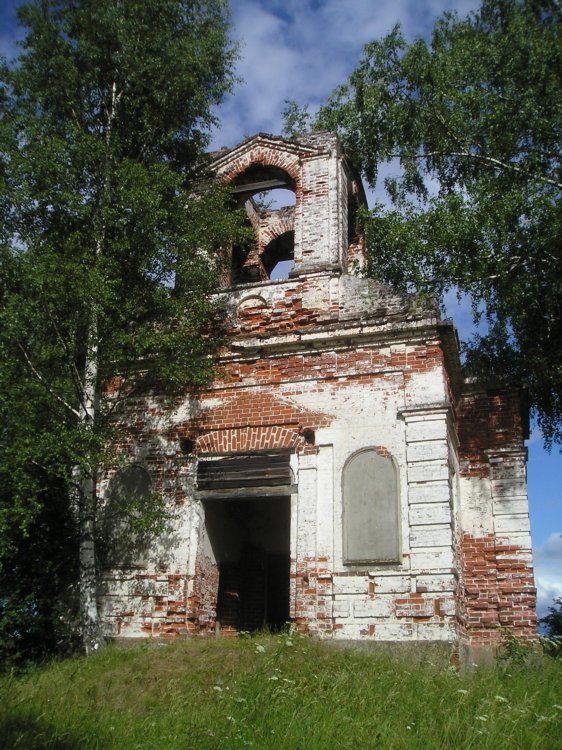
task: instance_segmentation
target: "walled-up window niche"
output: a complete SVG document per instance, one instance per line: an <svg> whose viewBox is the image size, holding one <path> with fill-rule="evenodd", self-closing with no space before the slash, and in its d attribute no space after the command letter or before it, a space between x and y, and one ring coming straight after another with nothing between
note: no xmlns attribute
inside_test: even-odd
<svg viewBox="0 0 562 750"><path fill-rule="evenodd" d="M147 548L150 540L145 527L146 521L154 514L152 484L151 478L147 470L142 466L134 464L118 471L110 482L101 514L99 526L100 535L99 544L104 567L142 567L146 565Z"/></svg>
<svg viewBox="0 0 562 750"><path fill-rule="evenodd" d="M382 563L395 563L400 561L399 494L396 468L391 457L380 453L375 449L367 449L354 454L345 465L343 472L344 552L345 564Z"/></svg>

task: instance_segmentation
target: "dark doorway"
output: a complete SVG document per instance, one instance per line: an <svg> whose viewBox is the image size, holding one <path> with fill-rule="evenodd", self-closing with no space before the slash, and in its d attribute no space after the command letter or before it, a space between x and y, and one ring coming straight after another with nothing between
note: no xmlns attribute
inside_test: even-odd
<svg viewBox="0 0 562 750"><path fill-rule="evenodd" d="M290 535L290 496L274 496L205 500L206 529L219 569L219 583L217 599L217 622L222 629L229 628L239 631L253 631L263 628L279 631L289 619Z"/></svg>

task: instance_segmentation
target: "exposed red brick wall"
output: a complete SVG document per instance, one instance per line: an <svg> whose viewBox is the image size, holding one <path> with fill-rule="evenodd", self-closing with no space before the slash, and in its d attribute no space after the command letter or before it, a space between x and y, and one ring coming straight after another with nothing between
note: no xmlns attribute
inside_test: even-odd
<svg viewBox="0 0 562 750"><path fill-rule="evenodd" d="M522 402L523 394L517 387L485 390L473 390L463 394L457 405L457 413L459 444L459 456L461 463L461 476L489 477L489 466L488 451L511 447L520 448L526 435L526 414Z"/></svg>
<svg viewBox="0 0 562 750"><path fill-rule="evenodd" d="M297 407L277 396L270 390L263 388L244 389L226 389L209 393L201 400L202 408L201 415L189 423L200 432L204 432L220 429L236 429L252 427L299 425L303 422L315 421L320 425L329 425L330 418L322 414ZM211 400L211 408L205 409L206 400Z"/></svg>
<svg viewBox="0 0 562 750"><path fill-rule="evenodd" d="M486 451L489 444L488 421L489 417L487 394L483 393L464 396L459 402L457 408L459 447L460 458L466 462L462 468L461 473L468 476L487 476L489 472Z"/></svg>
<svg viewBox="0 0 562 750"><path fill-rule="evenodd" d="M502 640L502 628L507 628L516 638L530 640L536 639L536 617L535 608L536 600L532 567L525 561L518 558L522 551L516 546L504 544L493 534L477 537L464 533L461 540L461 552L463 568L462 586L458 602L458 613L460 633L473 646L497 646Z"/></svg>
<svg viewBox="0 0 562 750"><path fill-rule="evenodd" d="M221 395L237 385L261 385L276 386L284 383L291 384L295 394L299 393L299 381L325 381L331 378L349 378L363 374L372 378L385 376L385 371L403 370L407 379L409 373L425 372L439 366L443 359L442 351L438 344L430 343L417 345L413 350L399 351L389 351L376 346L353 346L343 349L307 352L276 357L258 356L254 359L241 360L225 363L218 375L214 389L202 395L203 399L216 397L217 392Z"/></svg>
<svg viewBox="0 0 562 750"><path fill-rule="evenodd" d="M276 297L272 304L254 305L240 309L236 318L229 323L228 335L241 339L252 337L274 335L317 328L319 326L339 325L339 301L336 295L331 300L327 284L323 289L323 297L318 291L316 278L293 279L283 287L282 297ZM408 357L411 365L415 364L415 357L430 357L435 353L437 362L443 362L443 356L440 341L434 341L435 352L426 350L426 344L420 344L420 349L417 353L409 352ZM387 319L399 321L404 320L405 314L403 308L390 309L385 307L380 314ZM303 305L303 296L318 299L317 307ZM256 292L249 287L248 297L255 296Z"/></svg>
<svg viewBox="0 0 562 750"><path fill-rule="evenodd" d="M193 580L193 592L188 602L187 619L190 624L190 628L196 632L204 632L210 634L215 633L217 597L219 582L219 570L217 565L209 558L205 556L202 550L198 552Z"/></svg>
<svg viewBox="0 0 562 750"><path fill-rule="evenodd" d="M299 560L292 560L292 568L295 572L292 576L292 588L294 607L291 614L298 631L303 634L320 635L326 635L333 630L333 623L329 607L332 591L332 578L329 566L330 562L327 557L320 556L316 557L305 557Z"/></svg>
<svg viewBox="0 0 562 750"><path fill-rule="evenodd" d="M281 448L301 448L304 444L304 439L300 433L294 430L279 426L267 427L254 427L231 429L217 430L203 434L196 440L196 452L199 454L235 452L245 452Z"/></svg>
<svg viewBox="0 0 562 750"><path fill-rule="evenodd" d="M222 385L217 380L217 387L200 395L200 415L174 428L178 435L191 435L196 438L196 452L216 452L243 451L285 447L299 448L303 445L302 432L305 428L317 429L331 425L332 416L298 407L276 395L275 385L291 384L285 391L288 397L310 393L312 397L315 391L305 390L305 383L314 380L318 382L318 393L329 387L340 390L365 382L366 387L377 379L385 377L384 368L418 372L435 367L442 357L440 346L433 344L427 346L418 346L411 352L393 352L384 355L377 349L360 348L353 350L318 352L274 358L264 357L254 361L229 363L223 370ZM247 387L254 383L261 387ZM212 406L206 409L207 401Z"/></svg>

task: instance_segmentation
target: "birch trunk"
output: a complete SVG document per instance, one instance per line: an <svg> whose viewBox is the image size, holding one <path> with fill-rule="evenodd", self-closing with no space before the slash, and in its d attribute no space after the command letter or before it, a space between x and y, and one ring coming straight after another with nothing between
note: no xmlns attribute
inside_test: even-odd
<svg viewBox="0 0 562 750"><path fill-rule="evenodd" d="M82 641L86 655L91 654L103 647L105 639L101 625L97 603L97 582L95 536L96 497L95 486L95 477L91 475L80 478L79 552L80 582L80 612Z"/></svg>
<svg viewBox="0 0 562 750"><path fill-rule="evenodd" d="M96 536L96 514L97 506L96 473L91 465L87 471L83 469L78 471L79 515L79 563L80 579L79 583L81 628L83 645L87 655L98 650L106 643L100 621L97 603ZM93 308L91 325L88 332L87 357L84 369L84 386L81 413L81 420L86 429L93 430L99 407L98 380L98 365L97 322L95 308ZM100 249L98 244L97 255Z"/></svg>
<svg viewBox="0 0 562 750"><path fill-rule="evenodd" d="M101 648L105 642L97 604L96 533L96 515L97 507L96 470L91 464L86 475L83 472L79 479L80 510L79 517L80 612L83 644L86 654L90 654ZM81 414L81 419L86 429L93 430L98 415L100 403L98 378L99 372L98 321L95 301L92 299L90 309L91 317L89 323ZM100 205L100 223L95 248L96 263L102 253L106 235L104 208L108 201L109 179L106 163L106 170L103 182ZM101 114L101 118L105 120L105 143L109 154L112 135L112 128L120 96L115 82L112 83L109 106Z"/></svg>

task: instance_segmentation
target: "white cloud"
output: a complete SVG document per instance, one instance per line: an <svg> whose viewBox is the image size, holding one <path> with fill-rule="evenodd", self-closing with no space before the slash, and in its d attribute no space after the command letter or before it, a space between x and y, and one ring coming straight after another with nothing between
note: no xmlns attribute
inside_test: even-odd
<svg viewBox="0 0 562 750"><path fill-rule="evenodd" d="M553 600L562 596L562 530L550 534L546 542L534 550L535 579L537 588L537 611L539 618L547 614L548 607L552 606Z"/></svg>
<svg viewBox="0 0 562 750"><path fill-rule="evenodd" d="M542 432L538 426L536 422L531 424L530 434L526 444L527 446L536 445L540 445L542 448L543 437Z"/></svg>
<svg viewBox="0 0 562 750"><path fill-rule="evenodd" d="M245 137L260 131L277 133L281 131L284 100L293 99L302 105L309 104L314 111L336 86L344 82L357 64L364 44L387 33L400 20L407 38L429 32L434 20L443 9L458 8L460 16L479 5L478 0L377 0L247 0L231 0L233 38L242 43L238 73L244 82L236 87L234 93L217 112L221 122L220 129L214 134L213 147L234 145Z"/></svg>
<svg viewBox="0 0 562 750"><path fill-rule="evenodd" d="M560 572L562 577L562 531L552 533L542 545L535 550L535 559L546 561L557 560L560 564Z"/></svg>

